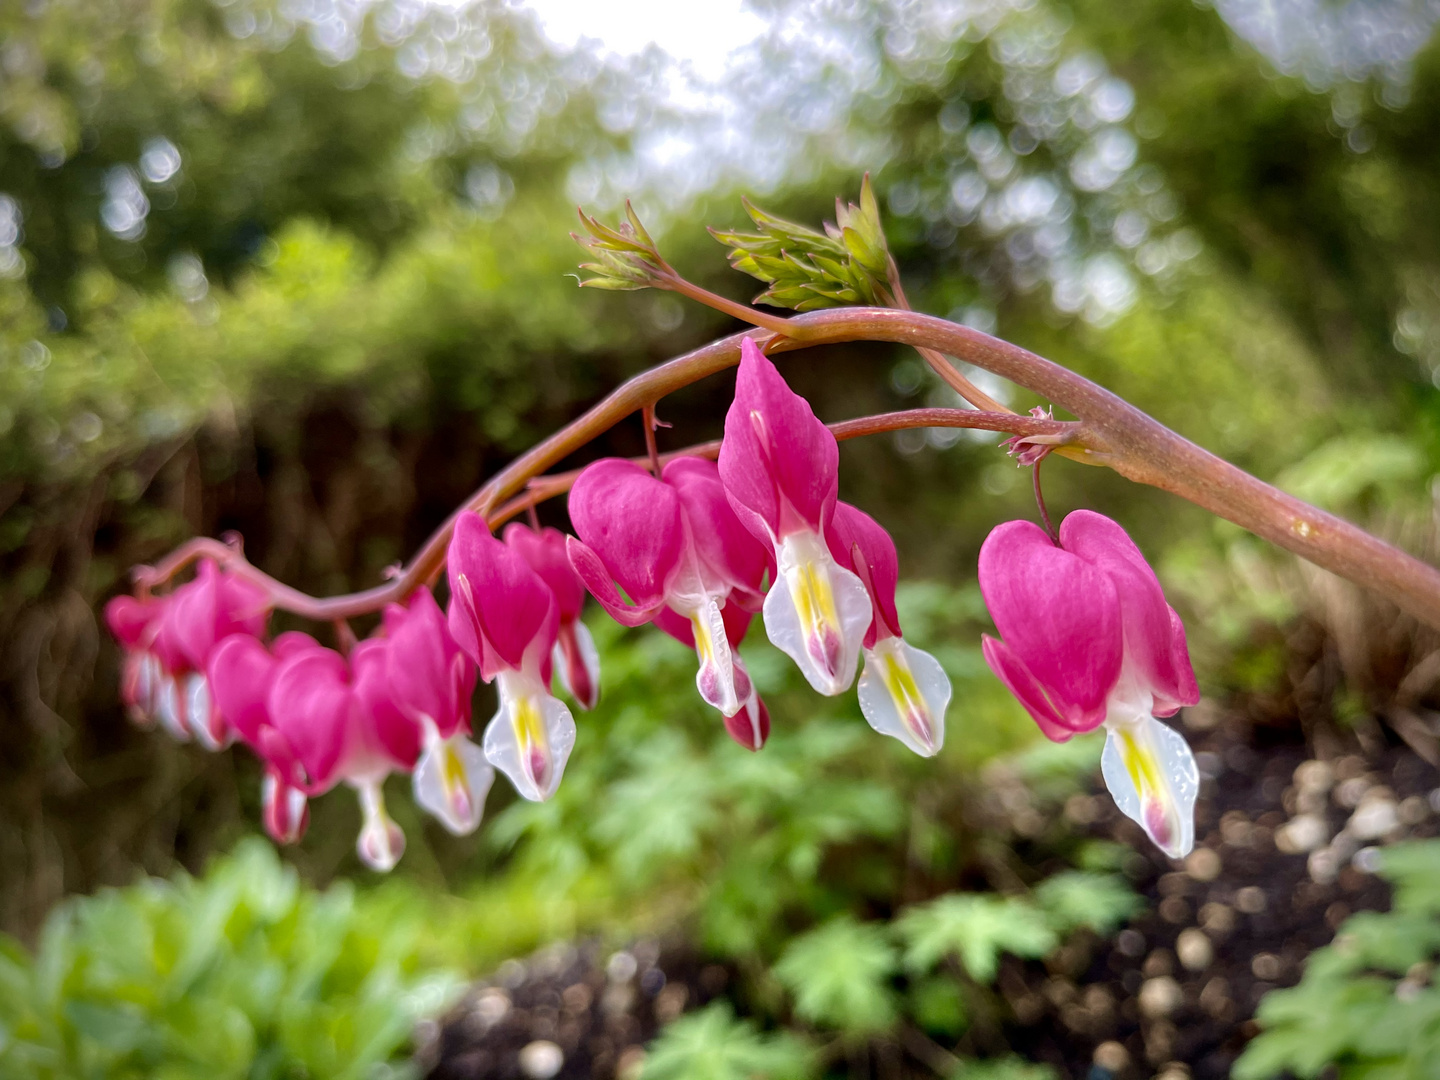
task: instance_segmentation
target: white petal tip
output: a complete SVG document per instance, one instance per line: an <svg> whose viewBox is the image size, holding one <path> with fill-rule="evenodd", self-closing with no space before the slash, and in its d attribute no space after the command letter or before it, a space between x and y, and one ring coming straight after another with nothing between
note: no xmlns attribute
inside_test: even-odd
<svg viewBox="0 0 1440 1080"><path fill-rule="evenodd" d="M462 736L457 735L447 740L436 738L429 741L414 771L412 780L415 802L454 835L467 835L475 830L482 820L485 801L494 779L494 770L487 761L481 748Z"/></svg>
<svg viewBox="0 0 1440 1080"><path fill-rule="evenodd" d="M1102 774L1118 808L1143 828L1148 836L1167 855L1178 860L1194 849L1194 807L1199 787L1198 769L1191 751L1181 734L1147 715L1140 720L1108 723L1106 742L1102 756Z"/></svg>
<svg viewBox="0 0 1440 1080"><path fill-rule="evenodd" d="M952 692L948 676L934 657L894 636L877 642L873 648L865 651L865 665L859 681L858 696L863 716L877 732L897 739L920 757L934 757L943 746L945 714Z"/></svg>

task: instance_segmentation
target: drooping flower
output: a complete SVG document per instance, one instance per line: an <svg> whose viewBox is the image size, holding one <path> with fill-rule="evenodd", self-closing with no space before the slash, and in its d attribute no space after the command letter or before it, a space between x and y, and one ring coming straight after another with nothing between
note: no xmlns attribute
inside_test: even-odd
<svg viewBox="0 0 1440 1080"><path fill-rule="evenodd" d="M266 766L262 786L262 817L266 832L279 844L295 843L303 836L309 820L306 776L286 738L271 724L268 703L271 686L281 661L299 651L323 648L311 636L294 631L280 635L268 648L255 637L238 633L223 639L209 655L206 672L215 704L233 731L256 752Z"/></svg>
<svg viewBox="0 0 1440 1080"><path fill-rule="evenodd" d="M268 597L260 588L206 560L199 564L195 578L165 597L143 601L119 596L106 605L107 623L127 652L122 692L132 718L142 723L157 720L176 739L186 741L193 735L206 749L219 750L233 738L214 703L205 674L207 658L217 643L231 634L263 635L270 608Z"/></svg>
<svg viewBox="0 0 1440 1080"><path fill-rule="evenodd" d="M283 736L303 772L304 788L311 795L321 793L342 780L358 792L364 822L357 841L357 853L373 870L391 870L405 850L404 834L385 810L382 787L389 772L413 769L420 744L417 731L392 702L360 690L359 677L374 661L367 656L389 644L379 638L359 644L352 655L358 662L354 669L335 651L323 648L299 649L279 662L266 700L272 726Z"/></svg>
<svg viewBox="0 0 1440 1080"><path fill-rule="evenodd" d="M471 741L471 702L476 679L475 665L451 636L445 616L428 589L420 588L407 606L389 605L384 614L385 637L362 642L351 656L359 692L375 709L396 708L420 739L421 749L412 775L415 801L455 835L466 835L478 827L495 773L480 747Z"/></svg>
<svg viewBox="0 0 1440 1080"><path fill-rule="evenodd" d="M466 513L458 520L447 558L451 598L447 619L452 636L478 665L484 681L498 680L500 707L484 733L485 759L505 773L522 796L536 801L549 798L557 788L575 740L575 724L567 707L549 692L552 653L558 637L558 606L552 591L519 553L495 538L479 515Z"/></svg>
<svg viewBox="0 0 1440 1080"><path fill-rule="evenodd" d="M864 667L858 683L858 697L864 717L877 732L895 737L921 756L934 756L944 743L944 717L951 695L950 681L936 658L903 640L895 599L898 576L898 556L893 542L887 531L865 513L848 504L838 501L826 539L837 562L862 580L870 596L874 614L864 639Z"/></svg>
<svg viewBox="0 0 1440 1080"><path fill-rule="evenodd" d="M569 542L570 558L581 579L604 608L623 625L634 626L652 621L696 650L699 661L696 684L703 699L729 720L744 712L742 744L754 748L763 742L762 727L768 720L735 649L753 610L762 602L759 589L767 566L766 552L741 525L728 504L715 464L703 458L683 457L667 463L658 479L632 462L608 458L588 466L577 479L570 496L570 514L579 537Z"/></svg>
<svg viewBox="0 0 1440 1080"><path fill-rule="evenodd" d="M176 696L174 710L200 743L208 749L219 750L233 738L213 700L204 672L210 652L223 638L236 633L257 637L263 634L270 609L269 597L258 587L233 574L223 573L213 561L200 562L195 579L175 590L165 608L159 633L160 638L183 657L184 670L175 673Z"/></svg>
<svg viewBox="0 0 1440 1080"><path fill-rule="evenodd" d="M997 527L982 545L979 562L980 589L1002 638L983 638L983 652L989 665L1052 740L1063 741L1104 724L1107 731L1101 771L1117 804L1171 857L1183 857L1194 845L1193 807L1198 789L1198 773L1193 756L1181 735L1154 719L1200 700L1180 619L1166 602L1155 574L1121 526L1101 515L1082 510L1070 514L1061 525L1058 547L1036 524L1016 520Z"/></svg>
<svg viewBox="0 0 1440 1080"><path fill-rule="evenodd" d="M157 599L142 600L130 595L121 595L113 598L106 604L104 614L107 625L112 635L122 647L123 655L120 691L121 699L132 722L142 727L150 727L156 720L158 691L164 675L160 660L153 650L163 603Z"/></svg>
<svg viewBox="0 0 1440 1080"><path fill-rule="evenodd" d="M734 401L728 411L718 465L728 499L739 519L757 539L774 548L776 578L764 601L764 621L770 641L793 658L814 689L829 696L844 692L852 682L861 645L872 619L871 603L863 584L853 573L837 564L825 542L838 492L838 446L832 433L817 419L806 401L790 389L774 366L748 338L743 342Z"/></svg>
<svg viewBox="0 0 1440 1080"><path fill-rule="evenodd" d="M419 728L398 709L384 688L386 638L368 640L354 647L349 661L300 632L278 637L271 651L246 635L231 635L214 650L208 671L219 709L242 738L255 748L267 765L262 792L266 830L281 843L298 839L309 817L305 801L342 781L358 791L364 823L357 841L357 854L374 870L392 869L405 849L404 835L385 810L382 785L389 772L414 769L420 746Z"/></svg>
<svg viewBox="0 0 1440 1080"><path fill-rule="evenodd" d="M565 689L585 711L595 707L599 695L599 655L590 631L580 618L586 594L585 586L572 566L567 551L565 534L549 526L538 531L518 522L507 526L503 534L504 542L519 553L548 586L556 599L559 621L557 639L552 662Z"/></svg>

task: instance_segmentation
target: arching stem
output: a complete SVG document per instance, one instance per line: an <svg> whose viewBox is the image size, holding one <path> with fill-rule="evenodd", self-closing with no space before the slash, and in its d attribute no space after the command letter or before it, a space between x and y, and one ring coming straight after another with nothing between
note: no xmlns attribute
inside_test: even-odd
<svg viewBox="0 0 1440 1080"><path fill-rule="evenodd" d="M874 340L928 348L981 367L1030 390L1079 418L1072 438L1056 451L1068 458L1113 468L1128 479L1168 490L1320 566L1380 593L1425 623L1440 629L1440 571L1349 523L1262 482L1189 441L1086 378L1019 347L966 327L911 311L858 307L824 310L792 317L783 340L754 335L773 354L829 343ZM139 568L135 579L142 585L161 582L202 553L233 566L246 577L265 586L278 606L317 621L375 611L391 600L400 600L441 571L451 532L460 512L489 513L525 488L529 481L632 413L670 393L737 363L743 334L716 341L633 377L576 420L512 461L480 489L437 530L397 578L373 589L320 601L265 577L219 541L192 541L151 569ZM1023 434L1022 417L1008 417L1006 431Z"/></svg>

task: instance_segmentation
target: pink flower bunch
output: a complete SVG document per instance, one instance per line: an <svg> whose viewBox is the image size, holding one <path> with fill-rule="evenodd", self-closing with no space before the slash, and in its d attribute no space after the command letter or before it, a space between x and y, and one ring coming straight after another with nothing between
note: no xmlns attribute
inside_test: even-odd
<svg viewBox="0 0 1440 1080"><path fill-rule="evenodd" d="M307 800L343 782L357 791L364 821L357 843L358 854L372 869L389 870L404 851L404 835L385 811L382 783L391 772L411 772L415 801L457 835L477 828L494 774L478 748L467 739L476 670L449 634L445 617L427 589L414 593L408 606L389 605L379 634L357 644L346 657L300 632L283 633L268 646L252 634L233 634L218 643L208 660L207 673L219 711L266 765L263 799L266 830L280 843L299 840L307 820Z"/></svg>
<svg viewBox="0 0 1440 1080"><path fill-rule="evenodd" d="M570 514L578 537L569 542L570 559L586 586L612 617L628 627L651 622L697 651L697 688L703 700L720 711L731 736L748 749L760 749L769 733L769 715L736 649L755 612L761 610L769 640L791 657L814 688L830 696L850 688L862 650L866 663L859 690L862 710L871 725L927 757L940 749L951 686L935 659L902 641L894 599L899 569L893 541L873 519L838 501L838 447L834 436L752 342L746 339L717 465L697 457L677 457L657 476L631 462L608 458L584 469L570 495Z"/></svg>
<svg viewBox="0 0 1440 1080"><path fill-rule="evenodd" d="M592 703L598 691L598 666L588 634L578 622L579 601L573 582L563 582L571 645L561 645L562 602L546 580L562 578L563 565L553 558L553 541L517 525L507 531L505 543L493 536L479 515L465 513L459 520L448 552L448 573L451 598L448 614L450 632L487 682L497 681L499 708L484 733L484 755L489 762L503 771L524 798L547 800L558 787L577 733L570 710L549 691L557 654L562 660L562 679L569 685L584 684Z"/></svg>
<svg viewBox="0 0 1440 1080"><path fill-rule="evenodd" d="M581 615L587 591L625 627L651 623L696 651L698 692L741 746L758 751L769 736L770 716L737 649L758 611L770 641L793 660L813 689L833 697L857 683L860 708L871 727L927 757L942 749L951 685L939 661L904 639L897 608L898 556L889 533L864 512L839 500L836 438L750 339L745 340L718 461L682 455L654 472L622 459L597 460L578 475L568 501L576 536L511 523L498 539L480 515L460 514L447 553L448 611L424 588L386 609L378 632L343 655L298 632L264 640L270 604L261 588L203 561L194 580L159 598L116 597L105 616L125 652L122 696L132 717L216 750L239 738L265 762L264 821L277 841L294 842L305 830L309 799L343 782L358 791L364 819L356 850L371 867L388 870L403 853L404 836L385 811L382 784L391 772L410 773L415 801L457 835L476 829L497 768L527 800L548 800L558 789L577 735L570 709L551 691L554 679L585 710L596 705L601 684L597 649ZM1182 626L1139 550L1115 522L1081 510L1064 519L1057 542L1028 521L1009 522L992 531L979 554L979 585L1001 636L982 639L988 665L1053 741L1105 726L1102 773L1120 808L1172 856L1191 850L1198 774L1183 738L1155 720L1199 699ZM476 676L497 687L499 703L478 747L469 737Z"/></svg>
<svg viewBox="0 0 1440 1080"><path fill-rule="evenodd" d="M569 540L571 561L582 580L609 614L627 627L651 622L696 651L699 664L696 681L701 698L721 712L729 732L743 747L760 749L768 735L769 717L736 649L762 599L760 589L767 565L767 553L742 526L729 505L714 462L684 456L667 464L658 478L628 461L606 458L587 467L577 479L569 499L570 516L580 539Z"/></svg>
<svg viewBox="0 0 1440 1080"><path fill-rule="evenodd" d="M1097 513L1082 510L1071 513L1061 524L1057 545L1035 524L1013 520L994 529L982 547L979 560L979 586L1001 636L983 638L985 660L1051 740L1062 741L1104 725L1107 733L1101 772L1120 809L1139 824L1162 850L1177 858L1189 853L1194 843L1193 808L1198 789L1198 773L1193 755L1181 735L1156 720L1200 700L1180 618L1167 604L1157 578L1135 544L1118 524Z"/></svg>
<svg viewBox="0 0 1440 1080"><path fill-rule="evenodd" d="M121 695L131 719L142 727L157 723L180 742L194 738L209 750L219 750L233 741L234 733L215 704L206 672L208 657L219 641L232 634L262 635L271 608L268 598L261 589L231 574L221 572L214 562L202 561L194 579L163 598L141 599L125 595L114 598L106 606L105 617L110 630L124 648Z"/></svg>

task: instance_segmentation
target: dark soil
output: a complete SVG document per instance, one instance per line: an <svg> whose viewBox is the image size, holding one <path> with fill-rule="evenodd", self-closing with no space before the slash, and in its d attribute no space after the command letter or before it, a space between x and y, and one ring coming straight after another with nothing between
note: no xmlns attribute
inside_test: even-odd
<svg viewBox="0 0 1440 1080"><path fill-rule="evenodd" d="M475 985L438 1028L419 1033L421 1066L428 1066L430 1080L575 1080L630 1075L643 1057L643 1044L653 1037L663 1023L724 993L732 977L727 967L699 962L692 954L644 941L610 954L594 944L546 949L525 961L507 961L492 978Z"/></svg>
<svg viewBox="0 0 1440 1080"><path fill-rule="evenodd" d="M998 984L1011 1015L999 1018L1004 1042L1029 1060L1049 1062L1069 1080L1222 1080L1256 1027L1251 1017L1265 992L1297 982L1307 954L1330 941L1340 923L1354 911L1388 907L1388 887L1373 875L1375 845L1440 833L1440 773L1408 749L1372 736L1364 753L1358 742L1329 736L1323 762L1295 728L1253 728L1242 720L1193 710L1184 727L1203 771L1195 852L1181 864L1161 855L1133 823L1119 815L1103 790L1070 799L1065 814L1078 828L1132 848L1124 870L1148 901L1146 910L1110 940L1074 940L1042 964L1005 959ZM525 962L511 961L473 991L439 1026L421 1034L420 1062L434 1080L608 1079L636 1075L645 1044L667 1020L725 994L734 973L684 951L644 943L611 955L592 945L548 950ZM933 1076L951 1062L950 1051L913 1031L849 1057L850 1073L885 1080Z"/></svg>
<svg viewBox="0 0 1440 1080"><path fill-rule="evenodd" d="M1000 985L1018 1020L1009 1041L1027 1057L1050 1062L1074 1080L1169 1075L1175 1080L1222 1080L1256 1028L1252 1016L1265 992L1298 982L1306 955L1331 941L1338 925L1354 911L1387 909L1390 889L1372 874L1374 845L1440 833L1435 797L1440 773L1404 746L1375 745L1318 762L1295 730L1253 729L1236 719L1196 732L1198 715L1186 731L1205 775L1197 808L1197 848L1182 865L1162 856L1103 795L1067 809L1073 817L1092 817L1095 834L1120 839L1135 850L1124 869L1149 901L1148 909L1111 940L1092 950L1062 951L1046 965L1005 963ZM1322 836L1325 842L1309 853L1295 850L1297 839L1307 847Z"/></svg>

